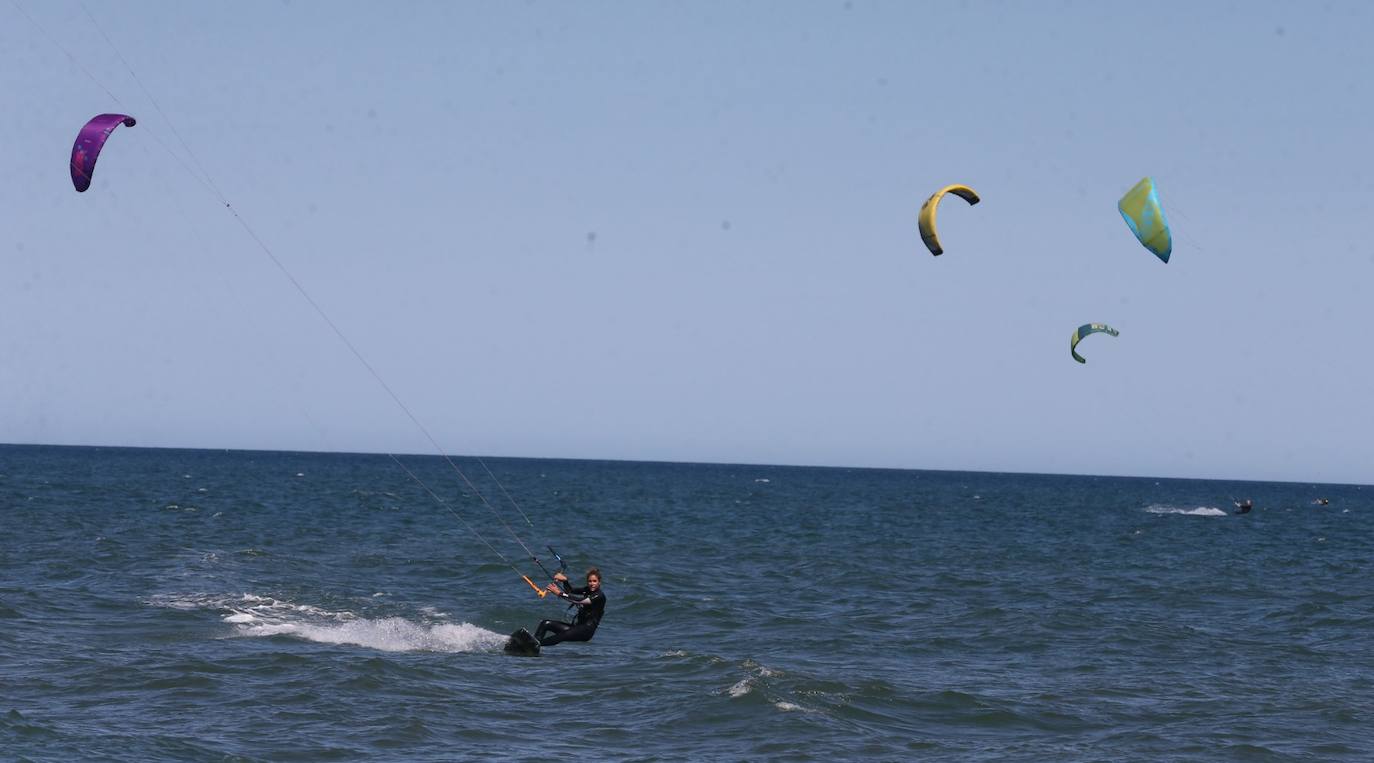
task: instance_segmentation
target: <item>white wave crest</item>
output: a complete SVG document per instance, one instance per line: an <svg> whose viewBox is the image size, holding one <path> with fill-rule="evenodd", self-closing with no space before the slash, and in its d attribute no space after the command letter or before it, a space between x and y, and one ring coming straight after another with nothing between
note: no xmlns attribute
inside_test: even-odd
<svg viewBox="0 0 1374 763"><path fill-rule="evenodd" d="M1200 506L1191 508L1186 508L1157 504L1146 507L1145 511L1156 514L1177 514L1197 516L1228 516L1227 512L1219 508L1213 507Z"/></svg>
<svg viewBox="0 0 1374 763"><path fill-rule="evenodd" d="M429 625L418 624L398 617L373 620L359 619L347 623L315 624L300 622L235 624L238 631L243 636L260 637L286 635L318 643L351 645L391 652L429 651L436 652L470 652L489 651L500 647L506 640L505 636L468 623Z"/></svg>
<svg viewBox="0 0 1374 763"><path fill-rule="evenodd" d="M506 642L505 636L468 623L459 624L415 622L399 617L370 619L348 611L336 611L246 593L241 595L175 594L152 597L147 603L157 606L180 610L216 610L224 622L234 626L234 635L247 637L289 636L319 643L352 645L389 652L425 651L444 652L480 652L498 649Z"/></svg>
<svg viewBox="0 0 1374 763"><path fill-rule="evenodd" d="M726 691L733 698L738 698L749 694L760 680L780 676L782 672L774 670L750 660L744 660L743 667L748 671L749 675L737 682Z"/></svg>

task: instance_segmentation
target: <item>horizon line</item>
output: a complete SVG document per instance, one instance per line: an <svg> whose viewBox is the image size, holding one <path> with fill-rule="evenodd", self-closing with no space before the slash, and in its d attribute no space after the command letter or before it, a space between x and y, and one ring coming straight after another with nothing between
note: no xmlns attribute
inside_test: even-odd
<svg viewBox="0 0 1374 763"><path fill-rule="evenodd" d="M16 443L0 442L0 448L50 448L149 450L208 452L357 456L425 458L450 458L588 462L758 468L797 469L813 469L978 474L1041 477L1063 477L1256 483L1295 485L1324 485L1363 488L1367 483L1347 482L1321 482L1290 480L1219 478L1213 477L1176 477L1152 475L1112 474L1095 474L977 469L951 469L823 464L776 464L741 462L553 456L520 456L341 450L312 450L269 448L193 447L175 446L91 444L87 443Z"/></svg>

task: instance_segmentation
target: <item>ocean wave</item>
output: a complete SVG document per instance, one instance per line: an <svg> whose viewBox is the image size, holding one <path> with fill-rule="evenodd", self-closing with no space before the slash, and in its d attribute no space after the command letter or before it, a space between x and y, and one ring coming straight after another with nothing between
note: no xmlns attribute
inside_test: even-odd
<svg viewBox="0 0 1374 763"><path fill-rule="evenodd" d="M228 610L231 616L241 616L244 621L263 619L267 620L297 616L306 616L326 619L345 620L356 619L356 615L348 611L336 612L309 605L297 604L268 597L246 593L235 595L195 593L157 595L149 598L148 603L155 606L186 611L193 610Z"/></svg>
<svg viewBox="0 0 1374 763"><path fill-rule="evenodd" d="M1228 516L1228 512L1219 508L1214 507L1200 506L1189 508L1158 504L1154 504L1145 508L1146 512L1157 514L1177 514L1197 516Z"/></svg>
<svg viewBox="0 0 1374 763"><path fill-rule="evenodd" d="M402 617L368 618L349 611L334 611L306 604L299 604L270 597L245 593L238 595L187 594L162 595L148 600L151 605L181 610L214 610L220 613L222 621L234 627L234 635L244 637L288 636L318 643L357 646L388 652L484 652L499 649L508 637L469 623L435 623L414 622Z"/></svg>
<svg viewBox="0 0 1374 763"><path fill-rule="evenodd" d="M394 617L372 620L363 618L348 623L316 624L302 622L258 623L234 622L239 635L251 637L290 636L317 643L358 646L388 652L485 652L501 648L507 637L468 623L427 625L412 622L403 618Z"/></svg>
<svg viewBox="0 0 1374 763"><path fill-rule="evenodd" d="M745 660L743 666L748 674L729 688L727 692L731 698L740 698L750 693L761 680L781 675L780 671L773 670L750 660Z"/></svg>
<svg viewBox="0 0 1374 763"><path fill-rule="evenodd" d="M48 738L57 736L54 730L44 725L29 719L17 710L12 709L0 717L0 731L4 732L9 736L21 738Z"/></svg>

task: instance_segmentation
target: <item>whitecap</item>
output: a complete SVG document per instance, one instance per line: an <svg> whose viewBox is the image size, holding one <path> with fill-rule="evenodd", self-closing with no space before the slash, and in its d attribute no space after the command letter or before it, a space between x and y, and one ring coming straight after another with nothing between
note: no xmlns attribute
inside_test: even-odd
<svg viewBox="0 0 1374 763"><path fill-rule="evenodd" d="M1156 514L1177 514L1197 516L1228 516L1227 512L1221 509L1215 507L1199 506L1191 508L1184 508L1159 504L1155 504L1145 508L1145 511Z"/></svg>
<svg viewBox="0 0 1374 763"><path fill-rule="evenodd" d="M781 671L776 671L748 659L744 661L743 666L750 673L746 677L737 682L726 691L733 698L741 697L751 692L757 680L781 675Z"/></svg>
<svg viewBox="0 0 1374 763"><path fill-rule="evenodd" d="M143 600L148 604L153 606L184 611L189 610L212 608L217 608L215 604L210 602L218 601L218 599L205 594L158 594Z"/></svg>
<svg viewBox="0 0 1374 763"><path fill-rule="evenodd" d="M399 617L372 619L361 618L350 622L315 624L304 622L287 622L237 625L240 635L252 637L289 636L318 643L357 646L388 652L430 651L435 652L468 652L487 651L500 647L507 640L505 636L468 623L425 626Z"/></svg>
<svg viewBox="0 0 1374 763"><path fill-rule="evenodd" d="M235 595L192 593L158 595L147 600L151 605L180 610L219 610L224 622L234 626L234 635L242 637L288 636L317 643L358 646L388 652L430 651L435 652L473 652L494 650L503 645L508 637L469 623L449 624L427 624L396 617L370 619L346 610L334 611L307 604L301 604L249 593Z"/></svg>

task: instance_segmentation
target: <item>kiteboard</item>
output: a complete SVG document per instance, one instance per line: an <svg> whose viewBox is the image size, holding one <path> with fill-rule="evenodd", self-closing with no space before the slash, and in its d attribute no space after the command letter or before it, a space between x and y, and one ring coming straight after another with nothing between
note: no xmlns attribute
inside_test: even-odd
<svg viewBox="0 0 1374 763"><path fill-rule="evenodd" d="M520 628L512 634L504 647L505 653L518 656L538 656L540 649L540 643L524 628Z"/></svg>

